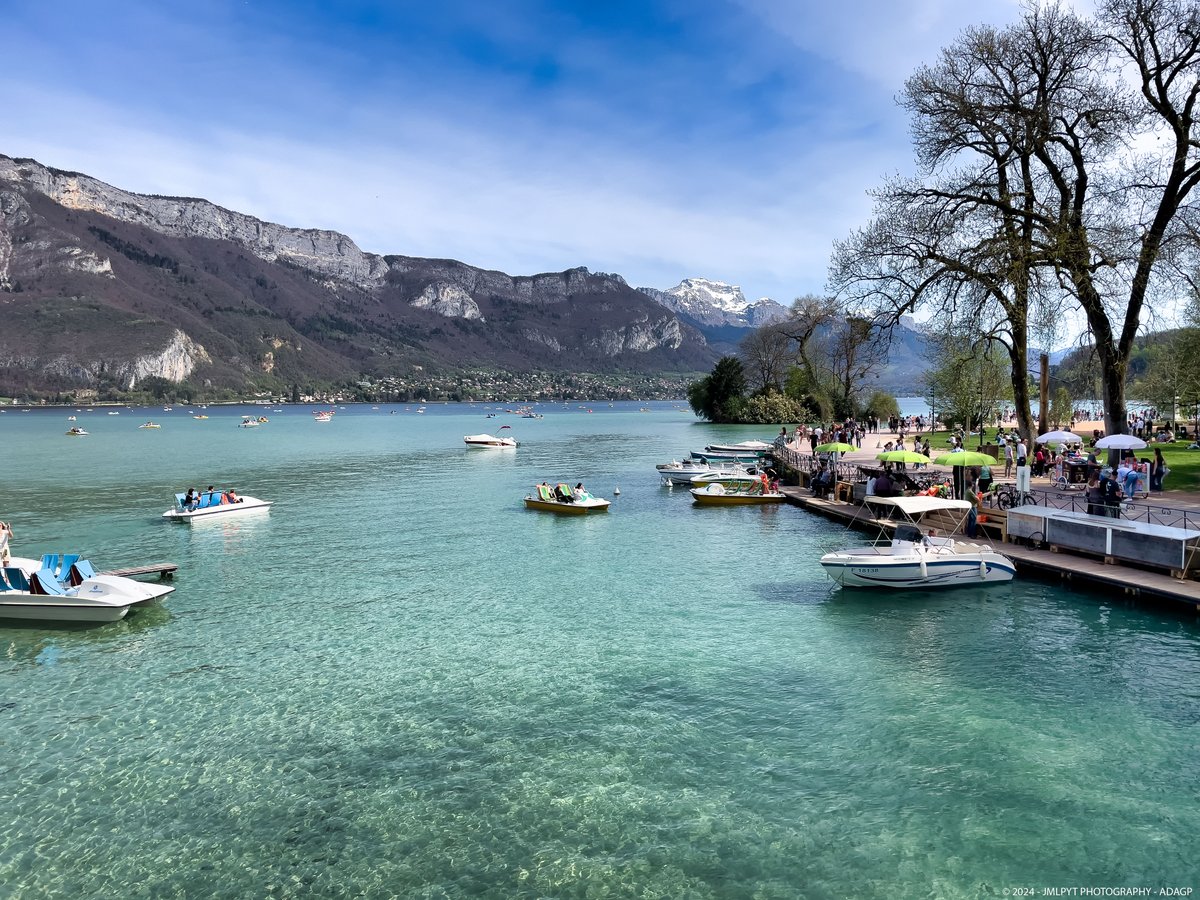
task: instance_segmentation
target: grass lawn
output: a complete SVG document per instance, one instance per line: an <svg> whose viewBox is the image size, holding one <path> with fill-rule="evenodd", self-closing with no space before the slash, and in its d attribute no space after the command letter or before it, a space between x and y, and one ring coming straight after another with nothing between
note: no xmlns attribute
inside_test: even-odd
<svg viewBox="0 0 1200 900"><path fill-rule="evenodd" d="M1158 445L1162 451L1166 465L1171 471L1164 481L1164 490L1183 490L1200 492L1200 450L1186 450L1191 441L1178 441L1173 444ZM1153 444L1146 451L1138 451L1138 457L1147 456L1153 458Z"/></svg>

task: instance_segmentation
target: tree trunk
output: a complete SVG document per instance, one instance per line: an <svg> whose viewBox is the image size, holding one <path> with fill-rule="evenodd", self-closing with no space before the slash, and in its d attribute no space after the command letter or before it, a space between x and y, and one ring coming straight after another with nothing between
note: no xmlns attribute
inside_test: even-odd
<svg viewBox="0 0 1200 900"><path fill-rule="evenodd" d="M1018 424L1018 430L1027 443L1031 444L1034 436L1033 429L1032 407L1027 366L1028 360L1028 349L1023 334L1008 349L1012 365L1012 386Z"/></svg>
<svg viewBox="0 0 1200 900"><path fill-rule="evenodd" d="M1097 352L1101 363L1103 375L1102 380L1105 431L1106 435L1123 434L1128 432L1128 419L1125 394L1125 374L1127 370L1126 360L1119 359L1119 353L1111 347L1097 342ZM1115 468L1120 462L1120 450L1109 450L1108 463Z"/></svg>

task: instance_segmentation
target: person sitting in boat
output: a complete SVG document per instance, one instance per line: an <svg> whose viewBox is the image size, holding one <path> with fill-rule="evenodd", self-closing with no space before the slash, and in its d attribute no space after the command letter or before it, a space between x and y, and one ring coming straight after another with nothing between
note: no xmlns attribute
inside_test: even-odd
<svg viewBox="0 0 1200 900"><path fill-rule="evenodd" d="M234 489L229 489L222 494L221 501L221 505L234 504L242 502L240 498L238 498Z"/></svg>
<svg viewBox="0 0 1200 900"><path fill-rule="evenodd" d="M0 522L0 565L7 566L11 560L10 551L10 539L13 534L12 528L8 523Z"/></svg>
<svg viewBox="0 0 1200 900"><path fill-rule="evenodd" d="M582 484L582 482L579 482L572 491L572 501L579 502L586 500L589 496L586 490Z"/></svg>
<svg viewBox="0 0 1200 900"><path fill-rule="evenodd" d="M566 485L560 483L555 488L554 494L557 499L563 502L573 502L574 499L571 492Z"/></svg>
<svg viewBox="0 0 1200 900"><path fill-rule="evenodd" d="M189 488L184 499L183 504L185 509L190 510L194 509L195 505L198 501L197 493L195 488Z"/></svg>

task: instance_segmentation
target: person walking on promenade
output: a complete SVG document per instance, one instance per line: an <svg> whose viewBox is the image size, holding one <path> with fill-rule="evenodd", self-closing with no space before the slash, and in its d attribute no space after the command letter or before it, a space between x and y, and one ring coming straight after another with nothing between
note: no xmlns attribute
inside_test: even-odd
<svg viewBox="0 0 1200 900"><path fill-rule="evenodd" d="M1165 465L1165 461L1162 454L1161 449L1156 447L1154 450L1154 458L1151 464L1149 486L1151 491L1160 492L1163 490L1163 484Z"/></svg>
<svg viewBox="0 0 1200 900"><path fill-rule="evenodd" d="M1011 477L1013 464L1014 454L1012 442L1006 439L1003 444L1004 460L1004 477L1007 478Z"/></svg>

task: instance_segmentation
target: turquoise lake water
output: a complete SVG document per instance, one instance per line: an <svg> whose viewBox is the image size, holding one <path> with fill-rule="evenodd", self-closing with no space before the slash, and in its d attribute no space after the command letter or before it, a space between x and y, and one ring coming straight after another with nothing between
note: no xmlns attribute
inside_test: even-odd
<svg viewBox="0 0 1200 900"><path fill-rule="evenodd" d="M257 429L235 428L244 409L210 408L205 422L183 410L78 413L89 437L65 438L66 410L0 414L0 518L14 523L17 554L84 550L100 569L163 560L179 564L175 594L119 623L94 628L0 627L0 897L972 898L1054 886L1198 887L1195 838L1200 832L1200 627L1194 617L1031 581L941 593L836 590L816 559L858 537L796 508L694 508L686 491L661 487L654 466L711 442L773 436L771 430L709 427L671 403L539 405L545 419L486 418L484 406L348 407L325 425L297 407ZM270 516L190 526L159 521L175 490L212 484L275 501ZM539 480L580 481L614 502L608 515L562 518L525 510L520 498ZM509 424L523 446L512 452L464 450L461 437ZM161 431L135 428L152 415Z"/></svg>

